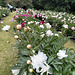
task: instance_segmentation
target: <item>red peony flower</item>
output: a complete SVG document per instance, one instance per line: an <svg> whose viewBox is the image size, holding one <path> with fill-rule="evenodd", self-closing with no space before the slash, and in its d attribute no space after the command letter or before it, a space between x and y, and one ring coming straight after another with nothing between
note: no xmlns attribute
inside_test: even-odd
<svg viewBox="0 0 75 75"><path fill-rule="evenodd" d="M46 22L42 21L40 22L38 23L40 24L44 24Z"/></svg>
<svg viewBox="0 0 75 75"><path fill-rule="evenodd" d="M24 27L25 26L25 22L21 23L21 26Z"/></svg>

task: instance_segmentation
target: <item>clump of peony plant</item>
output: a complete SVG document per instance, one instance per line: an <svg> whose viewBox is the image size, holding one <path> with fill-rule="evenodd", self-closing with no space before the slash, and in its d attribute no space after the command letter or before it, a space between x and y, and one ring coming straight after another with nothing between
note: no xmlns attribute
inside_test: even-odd
<svg viewBox="0 0 75 75"><path fill-rule="evenodd" d="M15 75L73 75L75 66L74 61L75 63L75 57L74 50L66 49L65 50L63 46L65 42L65 39L61 33L57 33L55 30L55 29L52 28L50 24L45 22L44 24L38 24L41 22L36 19L35 20L34 22L31 18L31 22L30 19L25 17L24 18L28 19L27 20L24 25L24 27L21 27L21 26L20 22L18 26L17 24L15 28L14 26L15 35L13 36L15 37L17 42L16 45L13 45L19 50L18 53L18 60L16 65L12 67L12 73ZM33 18L35 17L30 17ZM21 20L23 21L22 18Z"/></svg>

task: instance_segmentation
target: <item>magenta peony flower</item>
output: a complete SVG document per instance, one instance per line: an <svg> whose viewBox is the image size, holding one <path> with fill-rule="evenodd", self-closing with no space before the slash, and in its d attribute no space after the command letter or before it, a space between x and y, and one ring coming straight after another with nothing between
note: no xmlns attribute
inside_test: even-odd
<svg viewBox="0 0 75 75"><path fill-rule="evenodd" d="M35 18L35 15L32 16Z"/></svg>
<svg viewBox="0 0 75 75"><path fill-rule="evenodd" d="M21 17L25 17L23 16L29 17L29 15L27 14L21 14Z"/></svg>
<svg viewBox="0 0 75 75"><path fill-rule="evenodd" d="M25 26L25 22L21 23L21 26L24 27Z"/></svg>
<svg viewBox="0 0 75 75"><path fill-rule="evenodd" d="M30 14L30 11L27 12Z"/></svg>

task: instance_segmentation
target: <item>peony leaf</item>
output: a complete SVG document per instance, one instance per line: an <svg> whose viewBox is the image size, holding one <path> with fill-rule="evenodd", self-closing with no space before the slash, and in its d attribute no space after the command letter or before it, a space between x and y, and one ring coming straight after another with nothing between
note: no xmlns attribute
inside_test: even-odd
<svg viewBox="0 0 75 75"><path fill-rule="evenodd" d="M59 70L57 66L53 64L54 67L58 72Z"/></svg>
<svg viewBox="0 0 75 75"><path fill-rule="evenodd" d="M22 68L19 73L18 75L23 75L26 69L24 68Z"/></svg>
<svg viewBox="0 0 75 75"><path fill-rule="evenodd" d="M48 60L48 63L51 63L52 59L53 61L55 57L51 56L50 56Z"/></svg>

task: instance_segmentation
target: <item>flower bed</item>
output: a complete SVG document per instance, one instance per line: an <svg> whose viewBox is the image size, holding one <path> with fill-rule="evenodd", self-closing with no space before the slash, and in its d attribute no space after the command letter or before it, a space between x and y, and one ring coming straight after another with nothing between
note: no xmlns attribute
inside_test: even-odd
<svg viewBox="0 0 75 75"><path fill-rule="evenodd" d="M29 13L27 14L20 15L23 17L19 17L17 20L17 21L21 21L21 18L23 20L24 19L23 16L26 16L30 18L31 19L29 16L31 16L31 15L39 21L40 19L42 22L46 22L50 23L53 28L57 30L55 31L61 31L63 34L64 35L71 38L75 39L75 34L74 36L75 28L74 30L75 26L75 16L71 14L69 14L66 12L60 12L46 11L40 11L28 9L29 10L25 11ZM20 13L24 12L22 11L24 10L18 10L21 11ZM22 20L21 24L23 22ZM31 12L30 13L30 11L31 11ZM32 19L33 19L33 18L32 17ZM29 19L28 18L28 20L29 20ZM74 27L74 28L73 29L73 27Z"/></svg>
<svg viewBox="0 0 75 75"><path fill-rule="evenodd" d="M13 45L19 50L18 53L18 61L16 65L12 67L12 73L15 75L60 75L60 74L64 75L68 74L66 75L73 75L74 71L75 64L73 63L75 62L74 57L75 57L74 50L66 49L65 50L63 46L67 38L65 38L62 34L58 32L47 22L39 20L34 17L34 12L28 10L27 12L21 11L23 12L18 12L16 16L14 17L19 24L17 25L13 28L15 32L14 37L15 38L17 43L15 44L17 45Z"/></svg>

